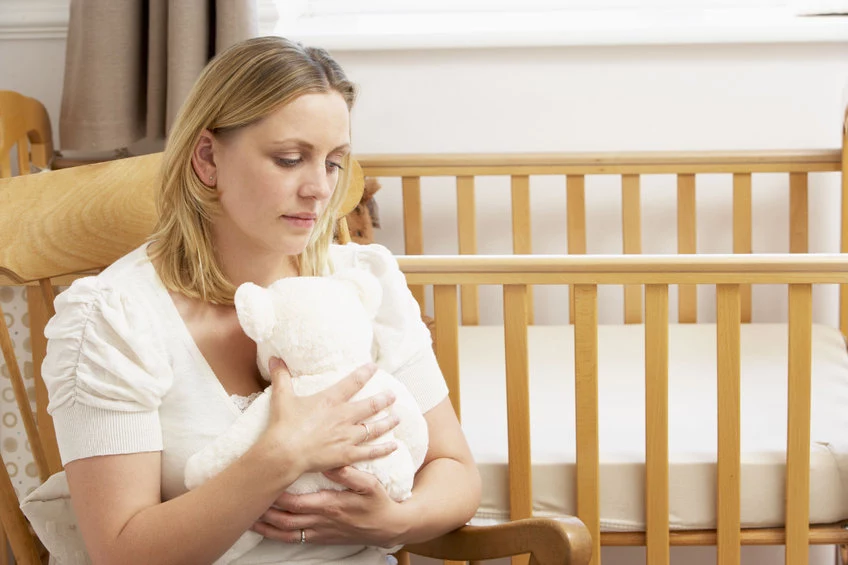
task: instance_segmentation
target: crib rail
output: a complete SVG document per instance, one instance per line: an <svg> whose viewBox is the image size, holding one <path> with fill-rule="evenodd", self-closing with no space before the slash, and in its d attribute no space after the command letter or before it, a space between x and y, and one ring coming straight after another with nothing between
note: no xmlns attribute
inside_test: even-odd
<svg viewBox="0 0 848 565"><path fill-rule="evenodd" d="M784 173L788 175L790 206L788 252L805 254L808 250L808 186L810 173L842 171L848 161L848 152L840 150L793 151L680 152L523 154L391 155L360 155L359 159L366 175L378 177L400 177L402 182L404 251L407 255L425 254L425 240L423 231L422 178L444 176L456 178L458 251L461 256L478 253L477 217L475 211L476 179L482 176L497 175L510 177L513 254L532 254L530 199L530 175L561 175L565 177L567 254L586 254L585 178L591 175L621 175L622 250L625 255L642 253L641 199L643 174L671 174L677 177L677 253L692 254L697 252L696 223L696 188L698 175L720 173L732 174L732 218L733 234L732 253L752 254L752 175L763 173ZM682 323L697 323L697 297L695 284L681 283L678 289L678 320ZM475 284L462 284L460 306L463 325L479 323L479 300ZM626 323L641 323L643 314L642 292L637 286L626 284L624 290L624 319ZM842 252L848 252L848 182L843 177ZM743 285L739 289L742 322L751 322L751 286ZM840 289L840 328L848 336L848 286ZM426 298L422 286L412 284L411 289L424 311ZM574 295L569 289L570 321L574 320ZM533 323L533 307L528 312L528 322ZM528 299L532 305L532 288L528 288Z"/></svg>
<svg viewBox="0 0 848 565"><path fill-rule="evenodd" d="M553 284L573 286L577 449L577 514L594 535L593 564L600 564L600 542L613 545L646 544L648 564L668 564L670 545L717 544L719 565L739 564L741 544L786 544L786 562L795 565L807 563L810 543L848 543L848 533L838 526L809 526L812 287L819 284L848 284L848 256L837 254L808 255L776 254L772 255L682 256L474 256L403 256L398 259L410 285L434 285L436 351L450 389L452 403L459 414L459 359L457 299L458 287L465 284L502 285L503 293L507 387L510 507L511 519L532 516L527 294L530 285ZM718 423L717 528L715 532L669 532L668 493L668 286L672 284L708 284L717 286ZM645 296L646 430L646 533L600 533L598 402L598 286L606 284L630 285ZM787 284L789 305L788 416L785 529L742 531L740 516L740 363L740 332L743 286L751 284Z"/></svg>

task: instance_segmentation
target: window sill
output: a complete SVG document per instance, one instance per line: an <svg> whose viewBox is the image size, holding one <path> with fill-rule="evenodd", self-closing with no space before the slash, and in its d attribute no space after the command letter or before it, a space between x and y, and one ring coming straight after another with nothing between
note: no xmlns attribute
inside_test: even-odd
<svg viewBox="0 0 848 565"><path fill-rule="evenodd" d="M723 44L808 43L848 42L848 15L804 17L762 10L756 11L716 11L696 15L670 10L661 13L584 11L520 13L511 12L437 14L369 14L281 20L273 27L274 33L311 45L317 45L334 51L357 50L441 49L570 46L601 46Z"/></svg>

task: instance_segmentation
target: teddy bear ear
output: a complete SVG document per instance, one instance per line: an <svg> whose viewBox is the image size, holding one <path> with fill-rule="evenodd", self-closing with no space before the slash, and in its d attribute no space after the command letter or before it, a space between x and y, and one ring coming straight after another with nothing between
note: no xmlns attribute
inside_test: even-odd
<svg viewBox="0 0 848 565"><path fill-rule="evenodd" d="M248 336L257 343L267 340L271 337L276 325L275 311L270 291L252 283L244 283L237 288L234 299L237 314L240 324Z"/></svg>
<svg viewBox="0 0 848 565"><path fill-rule="evenodd" d="M380 190L381 186L380 182L376 178L372 177L366 177L364 181L364 185L362 201L367 201L371 199L376 192Z"/></svg>
<svg viewBox="0 0 848 565"><path fill-rule="evenodd" d="M337 279L348 283L353 286L370 317L375 317L378 308L382 301L382 288L377 278L372 274L357 268L350 268L335 273L333 277Z"/></svg>

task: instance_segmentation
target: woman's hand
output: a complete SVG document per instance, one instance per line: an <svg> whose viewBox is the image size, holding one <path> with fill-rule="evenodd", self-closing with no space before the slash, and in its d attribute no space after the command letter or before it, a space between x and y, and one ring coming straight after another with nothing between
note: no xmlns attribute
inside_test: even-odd
<svg viewBox="0 0 848 565"><path fill-rule="evenodd" d="M368 423L368 434L363 423L391 405L395 399L391 392L384 392L356 402L348 402L375 373L376 368L372 363L361 367L329 388L313 395L300 397L294 393L289 372L281 360L272 358L269 364L272 385L271 410L267 429L254 447L278 455L272 458L292 471L295 477L307 472L321 472L365 460L375 459L387 455L397 448L395 441L371 442L397 425L397 420L393 415ZM367 434L369 442L364 444Z"/></svg>
<svg viewBox="0 0 848 565"><path fill-rule="evenodd" d="M274 507L270 508L251 529L266 537L289 543L301 543L302 538L306 543L330 545L369 545L383 547L390 547L397 544L406 527L402 505L391 499L382 485L373 475L348 466L323 473L330 479L349 489L345 491L334 491L326 490L311 494L293 495L285 493L278 498Z"/></svg>

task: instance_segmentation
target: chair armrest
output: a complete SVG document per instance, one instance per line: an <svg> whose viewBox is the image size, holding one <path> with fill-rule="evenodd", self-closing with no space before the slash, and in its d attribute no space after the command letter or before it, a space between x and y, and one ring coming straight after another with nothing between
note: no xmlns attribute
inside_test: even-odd
<svg viewBox="0 0 848 565"><path fill-rule="evenodd" d="M570 517L562 520L543 518L529 518L491 526L466 526L427 542L404 546L405 551L429 558L465 561L486 560L531 553L531 564L546 565L588 565L592 552L592 540L588 530L578 518Z"/></svg>

